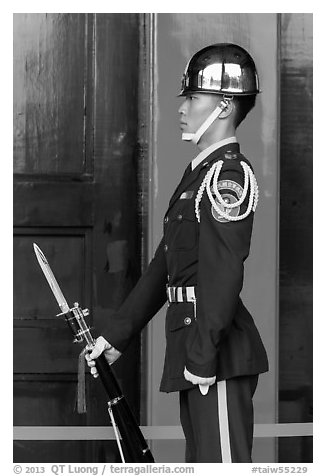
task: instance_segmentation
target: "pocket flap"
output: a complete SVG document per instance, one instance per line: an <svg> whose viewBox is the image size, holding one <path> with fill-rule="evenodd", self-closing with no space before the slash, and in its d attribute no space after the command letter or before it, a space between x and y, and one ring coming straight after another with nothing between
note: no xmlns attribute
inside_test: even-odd
<svg viewBox="0 0 326 476"><path fill-rule="evenodd" d="M185 220L195 221L196 217L195 216L195 209L193 200L189 201L185 200L179 200L179 202L177 206L173 207L170 214L170 218L172 221L177 220L181 222Z"/></svg>
<svg viewBox="0 0 326 476"><path fill-rule="evenodd" d="M189 310L184 307L183 308L184 312L176 313L170 314L168 321L168 330L171 331L175 331L182 328L189 327L191 326L194 320L193 308L193 304L189 303L187 303L190 309ZM177 306L181 304L176 304Z"/></svg>

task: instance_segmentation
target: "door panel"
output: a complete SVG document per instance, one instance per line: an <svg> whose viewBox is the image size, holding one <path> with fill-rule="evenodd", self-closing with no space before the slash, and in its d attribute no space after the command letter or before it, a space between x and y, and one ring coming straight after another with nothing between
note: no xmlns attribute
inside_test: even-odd
<svg viewBox="0 0 326 476"><path fill-rule="evenodd" d="M88 227L94 225L94 206L93 202L94 182L85 182L75 183L67 179L60 177L61 182L53 181L53 175L46 176L39 181L37 177L21 176L22 175L15 176L14 191L14 212L15 226L22 226L26 227L35 226L46 227L63 226L83 226Z"/></svg>
<svg viewBox="0 0 326 476"><path fill-rule="evenodd" d="M85 151L85 120L86 116L85 99L86 77L88 73L88 60L92 52L92 15L76 14L23 14L14 16L14 88L15 92L14 113L14 134L15 138L14 151L15 156L14 169L15 173L56 174L71 173L82 174L86 170Z"/></svg>
<svg viewBox="0 0 326 476"><path fill-rule="evenodd" d="M14 278L16 285L14 292L14 316L19 319L30 319L34 320L49 319L54 318L57 303L52 293L48 295L49 288L32 251L34 240L46 254L55 276L60 276L60 284L64 290L64 294L68 302L72 303L75 296L79 296L82 302L86 305L85 289L87 276L85 272L88 267L89 258L86 254L90 247L87 241L87 234L82 234L82 230L71 230L71 234L67 234L67 228L64 234L60 234L59 227L55 233L42 234L35 228L29 228L29 234L23 233L18 235L18 229L14 238Z"/></svg>
<svg viewBox="0 0 326 476"><path fill-rule="evenodd" d="M57 378L54 376L43 376L30 378L26 377L16 383L16 398L14 410L14 424L25 426L37 426L42 425L46 426L79 425L81 424L81 418L78 414L74 412L76 385L76 379L72 379L71 376ZM82 419L86 422L85 415ZM28 404L28 411L25 410ZM37 400L34 395L38 395Z"/></svg>

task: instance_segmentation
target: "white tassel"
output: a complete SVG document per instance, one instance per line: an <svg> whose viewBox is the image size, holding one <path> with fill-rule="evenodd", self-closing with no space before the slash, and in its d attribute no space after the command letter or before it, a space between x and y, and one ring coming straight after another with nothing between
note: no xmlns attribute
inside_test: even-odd
<svg viewBox="0 0 326 476"><path fill-rule="evenodd" d="M76 406L77 411L80 415L87 412L86 401L86 397L85 374L85 356L86 350L85 348L79 353L78 366L78 381L77 385Z"/></svg>

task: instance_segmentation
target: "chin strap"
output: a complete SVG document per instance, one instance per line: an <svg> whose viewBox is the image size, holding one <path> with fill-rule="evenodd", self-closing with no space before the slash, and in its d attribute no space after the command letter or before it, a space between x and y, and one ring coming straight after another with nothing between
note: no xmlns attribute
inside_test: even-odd
<svg viewBox="0 0 326 476"><path fill-rule="evenodd" d="M182 133L182 140L186 141L190 141L197 144L202 136L211 125L227 107L232 97L224 96L223 95L223 99L220 104L215 109L208 117L195 133Z"/></svg>

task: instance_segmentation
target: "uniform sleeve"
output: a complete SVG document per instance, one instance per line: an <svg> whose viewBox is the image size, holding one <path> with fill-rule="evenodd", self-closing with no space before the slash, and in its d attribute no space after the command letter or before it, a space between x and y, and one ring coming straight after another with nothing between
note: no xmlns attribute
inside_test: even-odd
<svg viewBox="0 0 326 476"><path fill-rule="evenodd" d="M166 293L167 273L166 260L164 248L163 238L158 247L154 256L147 269L122 305L119 310L107 319L106 326L102 334L115 348L122 352L126 349L134 335L140 332L143 328L165 303L167 298Z"/></svg>
<svg viewBox="0 0 326 476"><path fill-rule="evenodd" d="M186 368L195 375L203 377L210 377L215 376L220 342L224 339L229 330L238 305L239 295L243 285L244 262L249 253L253 221L253 211L247 217L238 221L218 220L206 192L205 191L200 206L200 220L197 293L197 320L187 347L187 355ZM244 186L243 172L240 167L228 166L228 168L223 168L219 179L232 187ZM248 197L239 209L240 216L248 206Z"/></svg>

